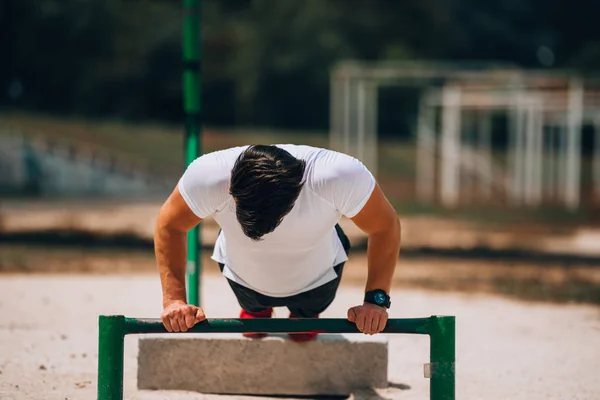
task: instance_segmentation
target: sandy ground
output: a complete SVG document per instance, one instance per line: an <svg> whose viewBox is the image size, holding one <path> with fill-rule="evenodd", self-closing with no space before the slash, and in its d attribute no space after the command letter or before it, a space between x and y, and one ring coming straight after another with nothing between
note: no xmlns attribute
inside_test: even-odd
<svg viewBox="0 0 600 400"><path fill-rule="evenodd" d="M600 399L600 390L597 369L600 365L600 308L592 306L525 303L482 294L458 294L399 289L394 292L394 306L390 311L391 317L418 317L436 314L457 315L457 399L558 399ZM0 275L0 399L94 399L96 394L97 314L122 314L139 317L158 317L160 310L160 285L154 274L91 275L16 275ZM405 335L389 335L390 347L389 379L393 387L372 395L358 394L356 398L415 399L428 399L428 380L423 377L423 363L428 362L428 341L426 337ZM210 399L220 397L189 393L145 392L135 390L137 337L126 337L125 397L129 399ZM204 283L205 309L209 317L234 317L239 309L223 278L207 274ZM344 317L347 308L361 300L361 288L344 285L325 317ZM278 310L280 318L286 314Z"/></svg>

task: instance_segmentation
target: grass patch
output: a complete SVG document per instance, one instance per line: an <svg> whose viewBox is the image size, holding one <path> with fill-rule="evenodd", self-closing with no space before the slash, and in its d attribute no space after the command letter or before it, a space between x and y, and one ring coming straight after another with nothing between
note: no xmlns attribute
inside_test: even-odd
<svg viewBox="0 0 600 400"><path fill-rule="evenodd" d="M8 133L12 130L42 137L62 143L100 149L130 161L135 164L147 165L156 171L172 177L180 174L184 166L184 137L183 126L172 124L150 123L128 123L112 120L86 120L78 118L62 118L22 113L5 113L0 116L0 135ZM495 227L501 227L507 225L531 223L547 225L586 225L591 219L591 211L581 210L573 214L559 207L544 207L535 209L480 205L462 206L454 210L448 210L437 205L420 202L415 198L416 164L416 151L414 143L390 140L384 140L379 145L379 179L384 190L400 215L425 215L466 220ZM235 146L253 143L292 143L328 147L330 141L326 132L283 131L264 129L220 129L206 128L203 134L202 143L204 153Z"/></svg>
<svg viewBox="0 0 600 400"><path fill-rule="evenodd" d="M128 123L111 120L92 121L75 118L63 118L15 113L0 115L0 134L7 134L12 131L21 132L29 136L37 136L69 145L87 146L108 151L118 156L127 157L133 161L156 164L168 169L181 169L184 164L184 133L183 126L154 123ZM326 134L307 132L283 132L270 130L236 129L225 130L209 128L203 132L202 143L204 153L231 147L253 143L299 143L323 147L327 147L328 139Z"/></svg>
<svg viewBox="0 0 600 400"><path fill-rule="evenodd" d="M571 212L562 208L549 206L534 208L505 207L485 205L476 205L460 206L454 209L447 209L431 203L425 203L410 199L392 199L392 203L400 215L420 215L462 220L478 224L483 224L492 229L509 225L532 224L554 226L560 226L566 228L590 224L590 214L587 210L581 209L575 212Z"/></svg>

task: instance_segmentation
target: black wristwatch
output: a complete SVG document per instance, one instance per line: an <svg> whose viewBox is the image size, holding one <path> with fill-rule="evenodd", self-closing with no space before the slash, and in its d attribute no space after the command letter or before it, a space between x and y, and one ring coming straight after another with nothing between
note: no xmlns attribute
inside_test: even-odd
<svg viewBox="0 0 600 400"><path fill-rule="evenodd" d="M365 293L364 302L374 304L386 308L390 308L391 304L390 296L383 290L379 289L369 291Z"/></svg>

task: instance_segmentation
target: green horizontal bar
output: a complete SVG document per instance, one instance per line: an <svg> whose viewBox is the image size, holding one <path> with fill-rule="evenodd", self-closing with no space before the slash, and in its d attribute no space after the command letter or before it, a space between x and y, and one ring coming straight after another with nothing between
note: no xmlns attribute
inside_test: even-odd
<svg viewBox="0 0 600 400"><path fill-rule="evenodd" d="M298 319L274 318L272 319L209 319L197 324L187 332L194 333L241 333L246 332L269 333L293 333L315 331L322 333L360 333L355 324L345 319ZM389 319L386 327L382 332L386 333L429 334L429 323L431 318L416 318L412 319ZM147 319L125 318L125 334L167 333L160 319Z"/></svg>

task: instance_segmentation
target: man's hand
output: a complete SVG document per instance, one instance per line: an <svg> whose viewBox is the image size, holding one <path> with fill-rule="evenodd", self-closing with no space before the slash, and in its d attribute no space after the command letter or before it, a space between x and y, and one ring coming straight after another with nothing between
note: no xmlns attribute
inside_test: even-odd
<svg viewBox="0 0 600 400"><path fill-rule="evenodd" d="M362 305L353 307L348 310L348 320L355 323L360 332L371 335L381 332L386 326L388 318L388 314L386 308L369 303L365 303Z"/></svg>
<svg viewBox="0 0 600 400"><path fill-rule="evenodd" d="M185 332L197 323L206 319L206 317L203 310L196 306L187 304L184 302L179 301L172 303L165 308L161 316L163 324L168 332Z"/></svg>

